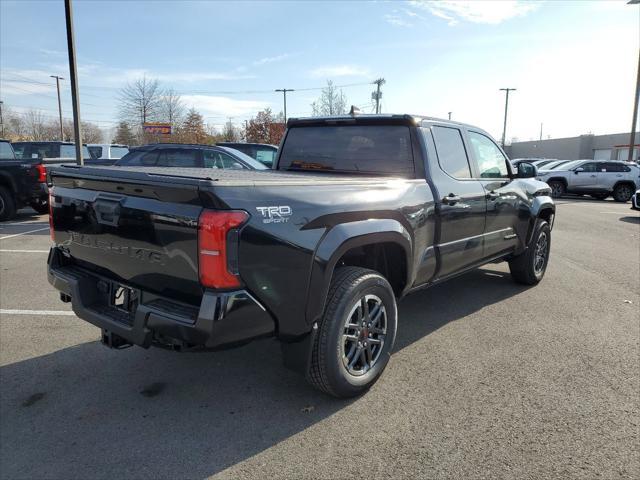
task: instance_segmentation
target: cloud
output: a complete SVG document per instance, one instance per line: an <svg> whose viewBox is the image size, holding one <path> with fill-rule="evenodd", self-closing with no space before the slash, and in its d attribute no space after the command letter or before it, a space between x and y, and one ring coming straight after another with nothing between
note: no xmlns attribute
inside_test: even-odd
<svg viewBox="0 0 640 480"><path fill-rule="evenodd" d="M404 19L400 14L396 13L388 14L384 15L386 22L394 26L401 27L413 27L412 23Z"/></svg>
<svg viewBox="0 0 640 480"><path fill-rule="evenodd" d="M455 25L461 21L484 24L498 24L510 19L523 16L537 9L539 3L526 2L519 0L477 0L473 1L451 0L414 0L409 3L414 7L422 9L437 17L441 18L448 21L449 25Z"/></svg>
<svg viewBox="0 0 640 480"><path fill-rule="evenodd" d="M257 66L278 62L284 60L290 57L292 55L288 53L287 53L279 55L270 57L264 57L253 62L253 66Z"/></svg>
<svg viewBox="0 0 640 480"><path fill-rule="evenodd" d="M227 97L220 96L198 95L183 95L182 100L188 108L192 107L199 111L205 117L218 118L235 117L253 115L257 112L265 108L270 106L270 102L251 100L238 100Z"/></svg>
<svg viewBox="0 0 640 480"><path fill-rule="evenodd" d="M337 65L333 66L327 66L319 67L309 72L311 77L320 78L347 77L363 77L370 76L370 71L363 67L352 65Z"/></svg>

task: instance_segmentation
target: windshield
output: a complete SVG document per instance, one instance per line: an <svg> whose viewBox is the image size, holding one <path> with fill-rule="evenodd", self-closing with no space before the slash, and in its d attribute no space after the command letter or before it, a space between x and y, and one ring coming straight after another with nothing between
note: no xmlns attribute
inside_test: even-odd
<svg viewBox="0 0 640 480"><path fill-rule="evenodd" d="M291 128L287 134L280 157L278 168L282 170L303 170L410 175L414 174L414 167L409 127L396 125L345 125L343 126L310 126Z"/></svg>
<svg viewBox="0 0 640 480"><path fill-rule="evenodd" d="M555 169L563 168L570 162L568 161L562 161L558 162L549 167L548 165L548 169L552 170Z"/></svg>
<svg viewBox="0 0 640 480"><path fill-rule="evenodd" d="M256 170L265 170L268 168L263 164L249 156L244 153L232 148L221 146L221 148Z"/></svg>
<svg viewBox="0 0 640 480"><path fill-rule="evenodd" d="M584 161L586 160L574 160L562 165L562 169L565 170L569 170L574 168L586 162Z"/></svg>

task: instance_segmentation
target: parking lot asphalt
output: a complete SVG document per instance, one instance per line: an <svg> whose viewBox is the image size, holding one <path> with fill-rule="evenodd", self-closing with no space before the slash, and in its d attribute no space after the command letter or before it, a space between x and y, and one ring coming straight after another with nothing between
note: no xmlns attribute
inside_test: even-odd
<svg viewBox="0 0 640 480"><path fill-rule="evenodd" d="M363 397L346 401L333 399L313 390L299 376L282 368L279 345L271 338L236 349L212 353L182 354L156 349L108 350L98 342L98 329L76 318L46 281L46 261L49 242L46 217L22 212L16 220L0 225L0 473L2 479L185 478L417 478L640 478L640 216L625 204L576 198L559 200L548 272L541 284L531 289L511 282L506 264L495 264L405 298L399 305L399 331L394 355L380 381Z"/></svg>

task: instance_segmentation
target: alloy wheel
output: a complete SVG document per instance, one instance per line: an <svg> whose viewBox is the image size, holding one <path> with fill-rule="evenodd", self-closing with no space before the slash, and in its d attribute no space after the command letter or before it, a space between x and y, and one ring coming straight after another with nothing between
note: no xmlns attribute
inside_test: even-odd
<svg viewBox="0 0 640 480"><path fill-rule="evenodd" d="M542 232L538 238L535 249L534 258L534 271L536 275L540 275L545 270L548 254L549 246L548 237L546 232Z"/></svg>
<svg viewBox="0 0 640 480"><path fill-rule="evenodd" d="M341 343L341 353L343 365L349 374L356 376L363 375L373 368L380 356L383 349L387 330L387 312L381 299L375 295L365 295L354 304L346 318L344 325Z"/></svg>

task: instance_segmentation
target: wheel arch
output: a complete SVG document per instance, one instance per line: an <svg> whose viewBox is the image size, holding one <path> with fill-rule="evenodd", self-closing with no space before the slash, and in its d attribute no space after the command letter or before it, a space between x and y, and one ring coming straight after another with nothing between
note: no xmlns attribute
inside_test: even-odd
<svg viewBox="0 0 640 480"><path fill-rule="evenodd" d="M11 193L15 195L16 191L17 193L17 188L15 180L13 177L5 172L0 172L0 185L9 189Z"/></svg>

